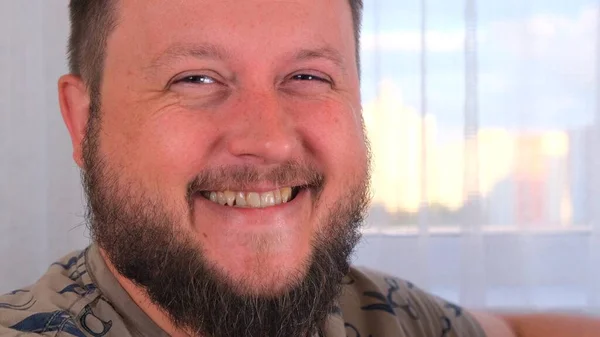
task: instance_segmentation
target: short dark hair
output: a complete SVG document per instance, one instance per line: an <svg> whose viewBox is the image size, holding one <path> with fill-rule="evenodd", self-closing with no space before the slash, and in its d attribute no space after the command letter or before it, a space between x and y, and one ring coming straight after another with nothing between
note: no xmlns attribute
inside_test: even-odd
<svg viewBox="0 0 600 337"><path fill-rule="evenodd" d="M99 106L100 89L104 64L106 44L108 37L113 30L116 24L116 0L70 0L70 35L68 43L68 51L69 69L72 74L80 76L86 84L91 98L92 111L96 111Z"/></svg>
<svg viewBox="0 0 600 337"><path fill-rule="evenodd" d="M106 41L116 24L117 17L116 8L118 0L70 0L70 13L71 31L68 46L68 55L70 72L81 77L87 85L92 100L91 104L97 107L99 96L105 57ZM363 0L349 0L353 19L356 48L357 66L359 66L359 41L361 26L363 6Z"/></svg>

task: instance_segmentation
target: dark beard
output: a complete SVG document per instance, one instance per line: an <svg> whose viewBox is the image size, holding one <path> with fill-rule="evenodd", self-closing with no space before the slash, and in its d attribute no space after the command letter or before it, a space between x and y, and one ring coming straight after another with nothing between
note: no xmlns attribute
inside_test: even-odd
<svg viewBox="0 0 600 337"><path fill-rule="evenodd" d="M177 219L166 210L161 202L130 183L119 182L119 176L98 153L98 133L99 121L91 121L84 144L84 159L86 169L83 174L84 187L88 198L87 218L89 222L93 238L104 251L118 272L145 290L151 300L167 314L174 325L189 333L214 337L261 337L270 336L293 337L307 337L317 332L333 309L335 301L341 290L341 282L349 267L349 258L360 237L359 230L367 205L367 179L362 179L343 196L338 204L321 221L323 230L315 235L312 243L313 253L302 270L307 270L302 279L294 280L292 288L274 297L240 293L235 286L235 280L230 279L216 266L205 259L197 243L185 235L179 228Z"/></svg>

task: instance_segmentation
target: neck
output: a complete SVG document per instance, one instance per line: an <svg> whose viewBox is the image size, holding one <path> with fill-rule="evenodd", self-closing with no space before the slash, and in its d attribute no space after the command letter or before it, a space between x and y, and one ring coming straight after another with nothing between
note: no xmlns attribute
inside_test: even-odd
<svg viewBox="0 0 600 337"><path fill-rule="evenodd" d="M139 308L158 326L170 336L175 337L190 337L191 335L182 330L175 327L167 315L163 311L162 309L151 301L144 289L136 285L136 284L119 273L114 266L103 249L100 248L100 253L108 269L115 277L121 286L128 294Z"/></svg>

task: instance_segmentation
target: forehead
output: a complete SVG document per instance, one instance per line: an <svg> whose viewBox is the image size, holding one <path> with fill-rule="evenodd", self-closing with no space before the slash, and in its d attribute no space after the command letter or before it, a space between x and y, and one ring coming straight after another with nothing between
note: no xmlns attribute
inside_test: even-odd
<svg viewBox="0 0 600 337"><path fill-rule="evenodd" d="M250 55L271 52L324 46L334 48L354 62L354 36L351 9L347 0L183 0L174 1L154 0L120 0L118 25L109 40L107 56L111 54L110 49L119 49L125 50L138 60L155 57L172 45L199 44L205 43L214 46L224 46L228 49Z"/></svg>

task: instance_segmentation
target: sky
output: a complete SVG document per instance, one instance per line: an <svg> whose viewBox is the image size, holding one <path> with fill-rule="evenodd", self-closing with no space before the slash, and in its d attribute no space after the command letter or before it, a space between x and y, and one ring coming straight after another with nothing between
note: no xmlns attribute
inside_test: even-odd
<svg viewBox="0 0 600 337"><path fill-rule="evenodd" d="M479 121L481 127L497 127L519 130L563 130L583 127L592 123L596 109L597 75L598 6L596 2L588 0L478 0L477 4L478 76ZM363 101L367 103L377 98L379 82L392 81L404 103L419 110L421 95L420 51L421 0L372 0L365 2L365 7L362 43ZM462 130L464 118L465 82L464 36L465 32L464 0L427 0L427 112L435 117L440 130Z"/></svg>

